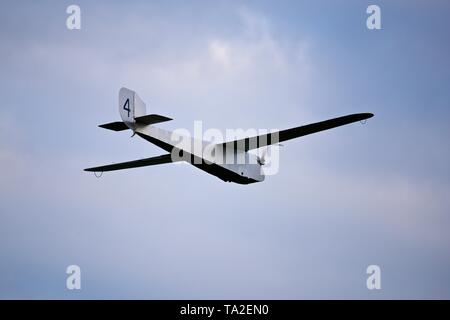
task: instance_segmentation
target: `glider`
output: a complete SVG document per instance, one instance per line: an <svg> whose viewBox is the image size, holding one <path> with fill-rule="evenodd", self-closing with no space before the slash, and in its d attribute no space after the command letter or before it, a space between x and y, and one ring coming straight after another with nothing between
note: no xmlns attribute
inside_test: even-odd
<svg viewBox="0 0 450 320"><path fill-rule="evenodd" d="M190 137L183 137L176 133L156 127L154 124L172 120L171 118L156 114L146 114L146 105L134 91L122 87L119 92L119 112L123 121L114 122L100 125L99 127L115 131L121 131L131 129L135 134L166 151L167 153L159 156L131 161L88 168L83 170L91 172L102 172L126 169L184 161L189 163L202 170L227 182L233 182L241 184L247 184L264 181L265 175L262 168L265 164L265 157L256 155L248 151L279 144L281 142L311 134L360 121L373 117L373 113L359 113L347 115L323 121L292 128L239 139L216 144L206 141L200 141ZM200 144L201 148L193 147ZM210 152L205 152L206 148Z"/></svg>

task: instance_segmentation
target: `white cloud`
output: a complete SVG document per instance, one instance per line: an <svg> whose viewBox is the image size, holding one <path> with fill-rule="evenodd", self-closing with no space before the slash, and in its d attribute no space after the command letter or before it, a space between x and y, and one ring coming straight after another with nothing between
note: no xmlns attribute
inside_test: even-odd
<svg viewBox="0 0 450 320"><path fill-rule="evenodd" d="M193 108L208 107L213 104L228 103L227 108L242 108L238 102L247 104L253 100L256 106L269 102L266 96L269 92L273 99L285 104L298 104L296 100L307 94L308 77L312 64L307 43L300 39L285 39L281 40L274 35L273 27L266 17L247 8L233 11L240 24L234 27L236 31L225 35L218 32L199 32L191 42L189 38L180 38L173 36L179 34L187 22L182 20L172 24L160 34L152 33L151 41L134 42L138 50L116 50L117 42L92 35L94 27L84 41L74 41L46 42L20 43L20 54L13 58L21 68L23 74L33 70L40 74L45 72L47 76L66 81L69 73L71 83L76 82L83 84L89 79L89 86L104 88L106 83L114 86L127 85L141 92L150 88L151 93L157 92L161 100L167 99L170 104L174 98L181 97ZM139 34L145 30L155 30L153 19L139 19L132 17L135 30ZM231 106L227 100L234 97L235 103ZM199 103L198 97L202 97L204 103ZM285 84L298 84L292 88Z"/></svg>
<svg viewBox="0 0 450 320"><path fill-rule="evenodd" d="M231 63L230 50L230 46L226 43L224 41L218 40L214 40L210 42L209 46L209 50L211 57L212 60L222 66L225 71L226 71L230 70L232 62Z"/></svg>
<svg viewBox="0 0 450 320"><path fill-rule="evenodd" d="M295 68L300 67L296 63L295 59L288 60L287 56L293 56L289 52L285 52L271 33L270 26L266 18L247 9L238 10L241 21L241 32L236 36L230 39L218 38L209 41L209 50L212 60L220 65L227 72L234 71L237 76L239 72L247 71L254 72L258 70L263 70L270 71L274 70L283 71L282 68L288 66Z"/></svg>

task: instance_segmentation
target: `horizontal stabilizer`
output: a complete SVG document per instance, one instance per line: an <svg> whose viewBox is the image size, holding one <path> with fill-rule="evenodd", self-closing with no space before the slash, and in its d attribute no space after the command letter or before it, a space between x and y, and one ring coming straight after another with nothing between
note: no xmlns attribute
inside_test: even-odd
<svg viewBox="0 0 450 320"><path fill-rule="evenodd" d="M128 128L124 122L113 122L111 123L110 123L99 125L99 127L115 131L120 131L127 130Z"/></svg>
<svg viewBox="0 0 450 320"><path fill-rule="evenodd" d="M174 162L172 160L171 154L166 154L164 155L142 159L125 162L95 167L84 169L84 171L95 172L102 172L119 170L147 166L162 164Z"/></svg>
<svg viewBox="0 0 450 320"><path fill-rule="evenodd" d="M149 114L151 115L147 115L138 117L135 118L136 123L140 124L147 125L164 122L169 121L174 119L172 119L161 115L155 114Z"/></svg>
<svg viewBox="0 0 450 320"><path fill-rule="evenodd" d="M134 119L137 124L145 125L149 125L168 121L173 120L173 119L160 115L155 114L151 114L149 115L141 116ZM121 131L129 129L129 127L123 122L117 121L119 122L115 122L99 125L99 127L115 131Z"/></svg>

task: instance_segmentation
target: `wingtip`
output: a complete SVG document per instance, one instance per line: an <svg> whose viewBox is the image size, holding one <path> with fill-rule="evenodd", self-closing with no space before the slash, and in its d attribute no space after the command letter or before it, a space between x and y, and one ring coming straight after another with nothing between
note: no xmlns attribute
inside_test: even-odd
<svg viewBox="0 0 450 320"><path fill-rule="evenodd" d="M364 120L367 119L371 118L375 115L372 113L362 113L360 114Z"/></svg>

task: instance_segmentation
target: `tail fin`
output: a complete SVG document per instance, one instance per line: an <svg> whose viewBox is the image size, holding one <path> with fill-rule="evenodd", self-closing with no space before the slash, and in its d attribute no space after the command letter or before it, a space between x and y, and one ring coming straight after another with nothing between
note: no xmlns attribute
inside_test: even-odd
<svg viewBox="0 0 450 320"><path fill-rule="evenodd" d="M146 105L137 94L133 91L129 89L122 87L119 92L119 112L122 119L125 124L129 127L134 127L135 122L136 122L135 118L145 116L146 112Z"/></svg>
<svg viewBox="0 0 450 320"><path fill-rule="evenodd" d="M100 125L100 127L111 130L118 131L127 130L128 128L134 131L136 129L136 125L148 125L168 121L173 119L156 114L146 115L146 104L141 99L135 91L122 87L119 92L119 112L123 122L113 122Z"/></svg>

